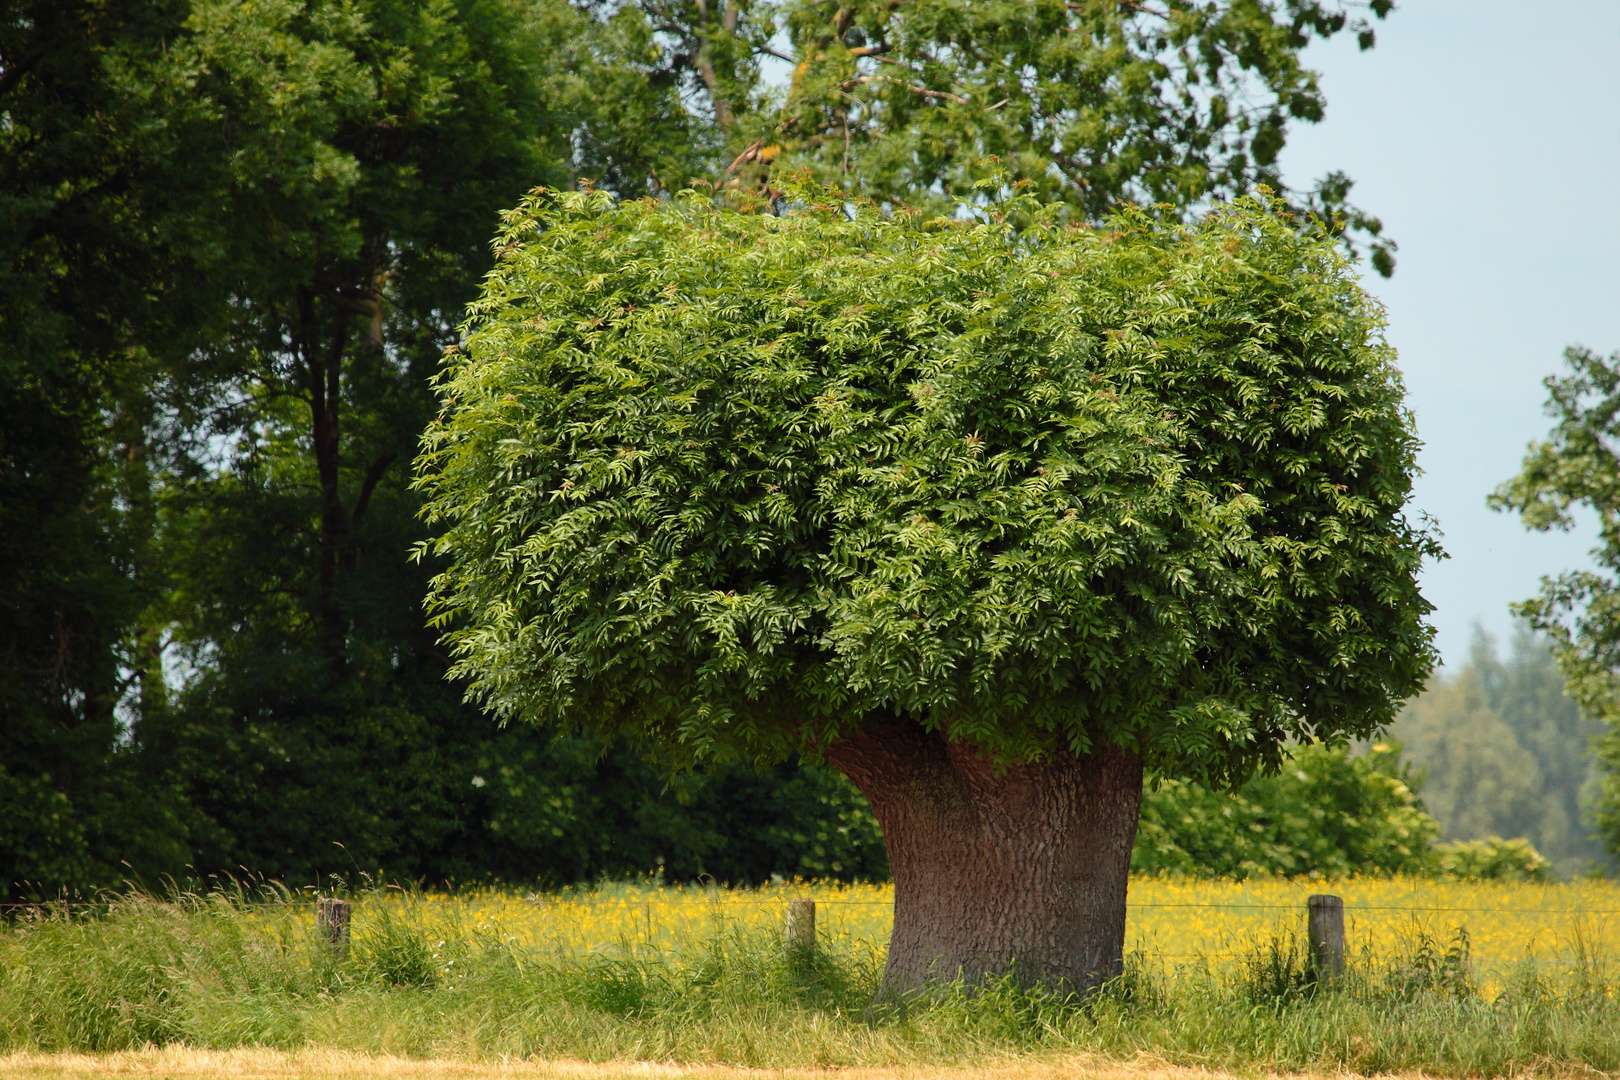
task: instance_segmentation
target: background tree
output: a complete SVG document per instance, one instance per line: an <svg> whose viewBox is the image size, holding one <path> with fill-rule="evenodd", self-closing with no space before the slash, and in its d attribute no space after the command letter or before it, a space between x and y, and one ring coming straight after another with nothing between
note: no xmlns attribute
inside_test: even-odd
<svg viewBox="0 0 1620 1080"><path fill-rule="evenodd" d="M305 876L345 856L331 844L345 842L353 856L396 862L401 830L419 847L443 847L454 822L456 768L441 768L436 783L367 782L378 775L433 777L427 762L455 756L455 705L410 603L420 585L399 555L415 537L402 463L430 407L423 383L486 256L482 234L501 203L534 178L563 178L551 140L560 138L543 66L549 36L567 28L533 20L548 11L473 0L460 4L194 5L186 35L169 46L170 62L192 72L207 115L205 153L231 165L222 178L221 207L237 221L227 288L233 316L209 347L214 376L193 455L178 468L164 499L163 541L183 590L165 600L178 651L196 671L161 737L161 752L185 759L186 795L203 820L194 839L197 863Z"/></svg>
<svg viewBox="0 0 1620 1080"><path fill-rule="evenodd" d="M812 206L787 216L715 212L704 199L614 205L605 195L538 195L510 216L465 345L451 357L421 463L431 519L446 530L421 553L452 560L435 582L434 606L473 693L502 716L648 737L696 755L776 756L817 749L863 791L881 822L897 892L886 991L1017 966L1026 977L1085 988L1119 970L1127 871L1145 767L1224 784L1280 760L1284 740L1370 735L1420 683L1434 658L1414 575L1434 541L1403 518L1416 445L1376 309L1329 246L1254 204L1211 216L1195 229L1163 229L1134 214L1099 232L1070 226L1025 199L974 225L866 207L850 221L839 196L809 191Z"/></svg>
<svg viewBox="0 0 1620 1080"><path fill-rule="evenodd" d="M1574 528L1574 508L1583 505L1595 512L1600 541L1591 553L1596 567L1543 579L1540 595L1515 607L1533 627L1548 634L1569 694L1587 715L1602 722L1605 730L1594 740L1594 755L1604 771L1596 786L1593 811L1598 832L1609 852L1620 852L1620 697L1620 592L1614 574L1620 567L1620 461L1614 448L1620 410L1620 353L1606 359L1588 349L1572 347L1565 352L1568 373L1547 377L1548 409L1556 423L1547 440L1530 444L1520 475L1500 486L1490 499L1493 508L1517 511L1527 527L1538 530Z"/></svg>
<svg viewBox="0 0 1620 1080"><path fill-rule="evenodd" d="M1364 50L1375 44L1374 22L1393 10L1389 0L1360 4L1313 0L1134 3L1025 0L988 4L964 0L834 3L823 0L786 0L776 3L643 0L639 7L651 25L679 45L666 54L670 78L683 78L724 157L716 164L732 182L764 191L771 177L808 167L829 184L866 195L948 210L952 197L972 195L984 172L974 164L995 155L1004 171L1045 200L1063 202L1094 220L1129 200L1171 213L1252 191L1259 183L1286 192L1278 163L1290 123L1320 121L1325 104L1316 76L1300 58L1310 41L1353 32ZM1377 219L1347 203L1351 181L1336 171L1298 195L1300 208L1368 243L1378 272L1392 272L1394 247ZM792 65L785 88L763 82L760 63L770 57Z"/></svg>
<svg viewBox="0 0 1620 1080"><path fill-rule="evenodd" d="M627 77L600 48L611 31L563 4L472 0L433 5L378 0L359 4L194 4L184 34L168 46L168 63L193 74L202 155L227 164L219 179L218 212L232 222L230 274L221 276L232 316L206 347L213 380L182 420L192 452L167 474L160 537L178 589L164 596L158 616L170 627L185 686L147 745L177 768L193 818L190 863L203 869L240 867L295 880L357 868L438 880L501 877L552 883L666 861L674 872L709 872L715 846L667 821L639 821L660 789L640 762L597 763L598 747L536 748L533 736L503 734L468 712L421 617L426 572L405 559L421 532L407 461L434 405L428 379L490 257L487 240L499 210L536 182L569 182L575 133L605 116L609 101L578 96L597 74ZM621 178L676 152L643 139L610 160ZM594 782L598 790L565 811L493 797L520 791L565 798ZM473 784L501 779L489 761L528 762L534 772L526 784ZM643 88L633 105L658 109L657 88ZM580 136L581 147L603 157L600 140ZM621 33L613 42L645 50L648 44ZM558 819L580 834L556 842Z"/></svg>
<svg viewBox="0 0 1620 1080"><path fill-rule="evenodd" d="M671 781L660 763L580 739L556 745L527 728L502 732L462 702L420 613L427 572L405 558L422 532L403 463L433 403L425 378L489 258L486 241L498 211L538 179L567 180L575 166L632 186L686 175L697 158L675 88L647 77L656 49L634 18L593 19L558 4L129 4L11 8L5 43L9 241L4 445L7 643L0 805L5 889L51 890L244 868L298 882L359 867L408 879L505 880L543 886L663 868L669 878L759 882L774 874L843 877L884 872L875 821L843 780L819 771L727 769Z"/></svg>

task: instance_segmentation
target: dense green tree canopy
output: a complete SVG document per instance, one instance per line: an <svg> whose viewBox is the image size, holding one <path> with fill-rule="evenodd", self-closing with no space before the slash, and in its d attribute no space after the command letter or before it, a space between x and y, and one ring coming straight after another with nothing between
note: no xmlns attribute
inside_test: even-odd
<svg viewBox="0 0 1620 1080"><path fill-rule="evenodd" d="M1229 778L1277 758L1282 739L1372 733L1421 682L1433 660L1414 574L1434 540L1403 517L1416 445L1378 310L1328 243L1249 201L1210 215L1195 227L1162 227L1137 214L1089 230L1018 200L971 224L832 201L779 216L716 211L706 198L625 204L584 192L536 195L506 220L498 263L441 378L442 414L426 434L421 483L443 536L421 550L453 560L434 585L433 603L472 691L503 716L649 733L694 750L779 755L898 711L1007 760L1119 744L1170 773Z"/></svg>

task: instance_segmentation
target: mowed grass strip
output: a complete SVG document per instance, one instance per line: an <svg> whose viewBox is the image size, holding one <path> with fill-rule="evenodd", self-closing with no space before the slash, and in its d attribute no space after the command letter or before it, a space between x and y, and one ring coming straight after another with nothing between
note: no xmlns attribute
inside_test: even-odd
<svg viewBox="0 0 1620 1080"><path fill-rule="evenodd" d="M987 1060L974 1066L954 1067L919 1065L881 1068L817 1069L755 1069L708 1065L682 1065L654 1062L586 1062L567 1060L531 1060L484 1062L378 1056L319 1049L290 1052L265 1049L201 1050L180 1045L101 1055L73 1054L17 1054L0 1057L0 1076L22 1080L99 1080L106 1077L162 1077L168 1080L369 1080L392 1077L401 1080L1072 1080L1218 1080L1267 1074L1235 1074L1172 1065L1147 1059L1124 1064L1084 1054L1053 1055L1036 1060Z"/></svg>

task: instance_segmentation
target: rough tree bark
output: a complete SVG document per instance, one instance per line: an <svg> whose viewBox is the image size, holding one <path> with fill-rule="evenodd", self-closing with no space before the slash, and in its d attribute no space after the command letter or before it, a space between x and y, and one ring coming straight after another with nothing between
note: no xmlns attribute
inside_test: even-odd
<svg viewBox="0 0 1620 1080"><path fill-rule="evenodd" d="M1142 789L1141 760L1113 747L1080 758L1066 753L1041 763L1000 767L969 744L950 741L911 722L876 724L831 744L825 757L865 794L882 826L895 886L894 927L880 997L908 996L933 981L962 978L970 984L1011 970L1019 980L1085 993L1121 972L1129 860L1138 821Z"/></svg>

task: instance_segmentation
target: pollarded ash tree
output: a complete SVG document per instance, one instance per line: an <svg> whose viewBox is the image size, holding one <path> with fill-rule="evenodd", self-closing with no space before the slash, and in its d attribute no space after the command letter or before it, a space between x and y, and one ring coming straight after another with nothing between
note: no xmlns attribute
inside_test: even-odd
<svg viewBox="0 0 1620 1080"><path fill-rule="evenodd" d="M506 220L493 273L440 377L443 412L426 434L419 471L449 564L430 601L473 693L502 717L660 740L697 756L820 753L865 792L883 826L897 892L885 992L906 993L935 976L976 978L1012 967L1025 979L1085 990L1120 970L1127 874L1145 771L1228 783L1277 761L1285 741L1369 736L1421 682L1434 659L1415 576L1434 539L1404 516L1417 446L1377 304L1362 292L1328 238L1302 236L1267 205L1246 200L1179 228L1131 214L1089 229L1017 200L972 223L806 197L784 216L719 211L699 197L616 205L598 193L537 193Z"/></svg>

